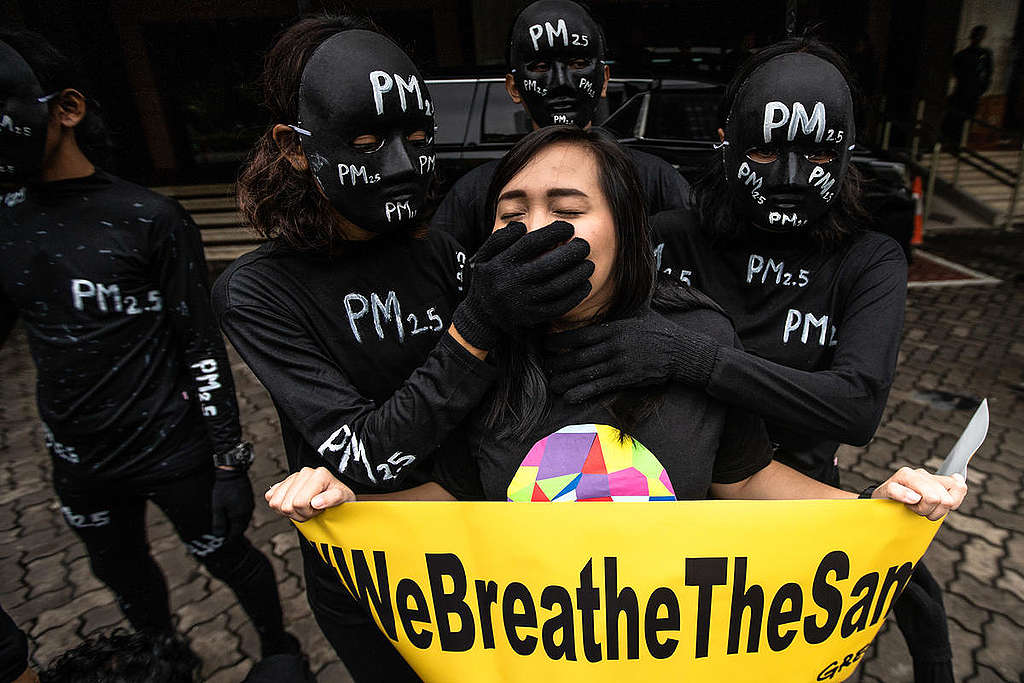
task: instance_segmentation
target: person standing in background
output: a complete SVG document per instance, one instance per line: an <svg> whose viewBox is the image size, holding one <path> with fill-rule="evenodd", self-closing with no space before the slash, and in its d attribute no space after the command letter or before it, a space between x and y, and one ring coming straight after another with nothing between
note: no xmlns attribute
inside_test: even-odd
<svg viewBox="0 0 1024 683"><path fill-rule="evenodd" d="M961 137L964 122L975 117L981 96L990 88L993 71L993 54L991 50L980 45L988 32L985 25L977 25L971 29L969 46L955 55L953 59L952 72L957 82L948 100L949 107L943 126L944 137L954 144L958 145Z"/></svg>
<svg viewBox="0 0 1024 683"><path fill-rule="evenodd" d="M36 33L0 31L0 103L5 124L0 130L0 181L6 189L0 211L0 346L21 318L37 370L37 403L53 465L53 481L65 520L85 545L94 574L115 593L120 608L135 629L168 638L174 633L166 580L150 554L146 533L145 502L152 501L166 513L191 556L232 589L258 632L263 656L301 653L298 641L284 630L277 584L270 561L244 537L254 506L247 470L253 459L251 445L242 441L233 381L224 344L212 313L205 261L198 229L179 203L98 169L82 151L102 123L91 109L75 65Z"/></svg>

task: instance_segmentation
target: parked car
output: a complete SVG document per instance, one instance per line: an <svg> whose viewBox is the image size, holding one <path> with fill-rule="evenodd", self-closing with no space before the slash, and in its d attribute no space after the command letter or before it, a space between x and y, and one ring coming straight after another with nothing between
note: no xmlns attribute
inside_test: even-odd
<svg viewBox="0 0 1024 683"><path fill-rule="evenodd" d="M666 160L692 183L704 169L718 139L717 108L725 88L719 84L680 79L612 79L595 117L601 126L611 131L624 145L656 155ZM460 78L428 80L438 118L435 146L443 191L475 165L501 157L513 144L530 130L530 122L521 105L513 103L507 95L503 78ZM884 159L859 143L851 160L864 177L863 202L873 222L871 227L896 239L909 257L915 205L910 189L906 164Z"/></svg>

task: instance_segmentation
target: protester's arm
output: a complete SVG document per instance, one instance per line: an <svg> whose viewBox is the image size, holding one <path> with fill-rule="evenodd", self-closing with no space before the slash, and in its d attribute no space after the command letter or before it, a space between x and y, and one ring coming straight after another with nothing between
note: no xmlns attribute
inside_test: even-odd
<svg viewBox="0 0 1024 683"><path fill-rule="evenodd" d="M480 401L494 379L495 369L462 347L446 333L428 357L390 397L378 404L361 393L325 350L316 343L313 333L288 313L254 305L234 305L221 311L221 324L233 345L309 445L315 448L332 471L360 484L391 487L397 485L415 462L433 452L456 424Z"/></svg>
<svg viewBox="0 0 1024 683"><path fill-rule="evenodd" d="M207 269L199 230L190 216L175 202L155 223L159 240L152 263L158 276L164 306L213 446L213 454L225 455L237 448L240 455L249 447L241 445L241 432L234 383L224 343L211 306ZM245 467L221 465L216 470L211 505L212 513L211 534L221 537L239 537L248 527L254 506L252 489Z"/></svg>
<svg viewBox="0 0 1024 683"><path fill-rule="evenodd" d="M822 371L804 371L769 361L734 346L719 344L699 330L678 325L652 312L637 318L592 326L552 337L547 344L564 350L551 359L553 389L564 393L570 402L584 402L613 388L675 380L703 388L718 400L758 413L768 420L787 427L857 445L865 444L873 435L885 406L894 373L902 328L906 289L906 261L896 242L885 241L869 260L870 265L858 276L846 298L843 315L836 323L837 339L831 367Z"/></svg>
<svg viewBox="0 0 1024 683"><path fill-rule="evenodd" d="M437 482L428 482L409 489L382 494L356 494L324 467L312 468L306 467L272 486L265 494L265 498L270 507L282 515L298 522L304 522L318 515L326 509L346 503L361 501L456 501L454 497Z"/></svg>
<svg viewBox="0 0 1024 683"><path fill-rule="evenodd" d="M902 467L872 492L871 498L888 499L903 503L912 511L934 521L960 506L967 492L966 484L960 475L949 476L933 475L921 469ZM855 499L857 495L821 483L776 461L772 461L769 465L744 480L732 483L716 483L712 485L711 492L715 498L743 499Z"/></svg>
<svg viewBox="0 0 1024 683"><path fill-rule="evenodd" d="M870 264L854 282L843 306L843 314L836 324L838 338L830 369L822 371L802 371L763 359L740 349L720 347L706 385L708 393L722 401L758 412L767 420L808 433L814 433L854 445L865 445L873 436L882 415L894 375L902 329L906 295L907 269L904 255L895 242L886 240L870 260Z"/></svg>
<svg viewBox="0 0 1024 683"><path fill-rule="evenodd" d="M223 340L211 307L207 270L199 229L181 207L175 203L160 220L165 224L156 226L161 230L153 265L158 276L165 309L189 376L216 453L231 451L242 440L234 383Z"/></svg>

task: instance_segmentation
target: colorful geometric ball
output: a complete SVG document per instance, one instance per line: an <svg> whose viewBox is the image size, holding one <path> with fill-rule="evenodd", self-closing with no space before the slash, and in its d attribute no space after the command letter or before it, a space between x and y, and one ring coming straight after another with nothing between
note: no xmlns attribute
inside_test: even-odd
<svg viewBox="0 0 1024 683"><path fill-rule="evenodd" d="M677 500L666 469L648 449L630 436L620 434L618 429L606 425L584 424L564 427L535 443L523 460L507 489L507 500L514 502L627 501Z"/></svg>

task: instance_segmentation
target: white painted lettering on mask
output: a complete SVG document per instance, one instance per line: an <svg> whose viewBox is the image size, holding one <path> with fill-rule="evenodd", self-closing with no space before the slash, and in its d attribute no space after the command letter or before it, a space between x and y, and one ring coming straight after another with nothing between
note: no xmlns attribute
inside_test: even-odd
<svg viewBox="0 0 1024 683"><path fill-rule="evenodd" d="M537 81L533 79L525 79L523 82L523 90L526 92L533 92L541 96L547 95L548 91L546 88L541 87Z"/></svg>
<svg viewBox="0 0 1024 683"><path fill-rule="evenodd" d="M417 210L411 207L408 201L395 202L389 201L385 205L385 217L388 222L407 220L416 216Z"/></svg>
<svg viewBox="0 0 1024 683"><path fill-rule="evenodd" d="M354 186L359 182L366 184L373 184L378 182L382 179L380 173L369 174L365 166L357 166L344 163L338 165L339 183L344 186L348 183Z"/></svg>
<svg viewBox="0 0 1024 683"><path fill-rule="evenodd" d="M788 226L798 227L807 222L795 212L789 213L785 213L774 211L768 213L768 223L771 225L779 225L783 227Z"/></svg>
<svg viewBox="0 0 1024 683"><path fill-rule="evenodd" d="M435 155L419 155L418 159L419 161L419 171L421 175L428 173L433 172L435 168L436 159Z"/></svg>
<svg viewBox="0 0 1024 683"><path fill-rule="evenodd" d="M369 76L377 115L382 115L384 111L384 95L393 90L397 82L400 108L403 112L407 111L409 103L407 99L407 94L414 94L416 98L417 108L424 111L428 115L432 115L432 110L429 100L424 101L422 91L416 75L410 74L404 77L399 74L392 75L384 71L376 70L371 72Z"/></svg>
<svg viewBox="0 0 1024 683"><path fill-rule="evenodd" d="M555 47L555 38L561 36L563 46L569 46L569 34L564 18L559 18L554 26L549 21L542 24L536 24L529 27L529 32L533 46L534 51L540 51L539 40L546 34L548 47Z"/></svg>
<svg viewBox="0 0 1024 683"><path fill-rule="evenodd" d="M398 90L402 112L407 111L406 93L412 94L416 95L417 109L424 110L424 102L418 79L415 75L409 74L408 80L404 79L399 74L395 74L395 80L398 86Z"/></svg>
<svg viewBox="0 0 1024 683"><path fill-rule="evenodd" d="M787 140L791 142L795 139L798 129L805 135L814 134L816 142L820 142L825 134L826 114L824 105L821 101L815 104L809 117L803 104L799 102L793 103L792 110L784 103L777 101L772 101L765 104L763 122L763 137L766 144L772 142L772 130L788 125L787 134ZM781 114L781 118L777 118L775 114Z"/></svg>
<svg viewBox="0 0 1024 683"><path fill-rule="evenodd" d="M759 177L746 161L739 166L737 173L737 179L744 181L744 185L750 186L751 196L759 206L765 203L765 197L758 192L763 184L763 178Z"/></svg>
<svg viewBox="0 0 1024 683"><path fill-rule="evenodd" d="M820 166L816 166L812 170L809 176L808 182L819 190L821 197L826 201L830 201L836 195L831 190L836 181L829 172Z"/></svg>

